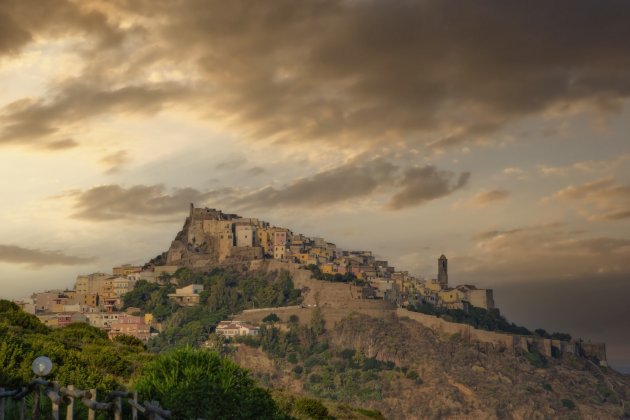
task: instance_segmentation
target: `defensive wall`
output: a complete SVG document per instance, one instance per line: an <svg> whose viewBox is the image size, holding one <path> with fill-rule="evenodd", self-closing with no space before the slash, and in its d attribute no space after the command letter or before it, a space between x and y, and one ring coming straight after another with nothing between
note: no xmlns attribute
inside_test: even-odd
<svg viewBox="0 0 630 420"><path fill-rule="evenodd" d="M249 322L258 322L271 313L276 313L282 321L287 321L291 315L295 315L304 323L309 321L314 307L319 306L328 325L333 325L353 313L359 313L378 318L394 313L401 318L409 318L437 332L450 335L459 334L463 339L483 343L496 349L518 354L528 351L536 350L548 357L558 357L564 354L569 354L598 360L602 365L606 365L606 353L605 344L579 341L568 341L482 330L466 324L450 322L436 316L413 312L403 308L397 308L388 302L381 300L369 300L359 299L360 289L356 286L313 279L310 270L303 269L301 264L291 263L274 260L252 261L249 268L270 271L287 270L292 276L295 287L302 290L303 302L301 307L249 309L234 317Z"/></svg>
<svg viewBox="0 0 630 420"><path fill-rule="evenodd" d="M441 318L435 316L409 311L403 308L397 308L396 312L398 317L405 317L413 320L439 333L450 334L459 334L463 339L488 344L497 349L504 350L518 354L527 351L536 350L548 357L557 357L566 354L598 359L601 364L606 365L605 343L598 343L567 341L530 336L482 330L466 324L449 322Z"/></svg>

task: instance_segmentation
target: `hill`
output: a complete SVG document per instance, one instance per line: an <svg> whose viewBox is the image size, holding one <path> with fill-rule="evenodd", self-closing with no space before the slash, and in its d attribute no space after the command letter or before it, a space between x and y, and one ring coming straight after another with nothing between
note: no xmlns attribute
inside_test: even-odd
<svg viewBox="0 0 630 420"><path fill-rule="evenodd" d="M281 317L283 322L267 325L259 339L239 340L234 355L236 361L251 370L270 386L308 395L381 411L388 418L528 418L578 418L617 419L630 415L625 407L630 397L630 379L610 369L601 367L586 359L568 355L561 358L549 358L535 352L514 354L475 342L470 342L457 335L440 334L410 319L393 315L377 318L359 314L353 314L335 323L325 322L328 329L316 331L317 320L300 325L296 318Z"/></svg>

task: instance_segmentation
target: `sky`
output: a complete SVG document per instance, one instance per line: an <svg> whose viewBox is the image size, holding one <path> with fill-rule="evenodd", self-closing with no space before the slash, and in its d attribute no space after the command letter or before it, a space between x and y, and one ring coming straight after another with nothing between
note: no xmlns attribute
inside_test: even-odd
<svg viewBox="0 0 630 420"><path fill-rule="evenodd" d="M111 270L118 263L142 263L165 250L182 225L190 202L268 221L308 235L323 237L346 249L367 249L399 268L424 277L436 276L438 255L449 257L450 282L493 288L497 305L510 320L528 327L570 332L574 337L606 342L612 366L630 373L630 138L630 3L623 0L506 1L404 0L271 0L266 2L202 0L1 0L0 5L0 259L0 297L17 298L45 289L71 287L77 274Z"/></svg>

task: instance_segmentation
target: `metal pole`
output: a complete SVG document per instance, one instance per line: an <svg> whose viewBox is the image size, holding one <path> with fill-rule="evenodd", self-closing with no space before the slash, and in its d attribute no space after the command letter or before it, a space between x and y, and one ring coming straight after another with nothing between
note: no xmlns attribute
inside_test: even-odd
<svg viewBox="0 0 630 420"><path fill-rule="evenodd" d="M88 420L95 420L95 412L93 409L89 408L88 413ZM91 398L90 399L95 402L96 402L97 397L97 393L96 389L90 389Z"/></svg>
<svg viewBox="0 0 630 420"><path fill-rule="evenodd" d="M69 400L69 402L67 405L66 416L66 420L73 420L74 406L74 397L70 396L68 396ZM69 391L73 391L75 386L71 385L67 385L69 386L67 387Z"/></svg>

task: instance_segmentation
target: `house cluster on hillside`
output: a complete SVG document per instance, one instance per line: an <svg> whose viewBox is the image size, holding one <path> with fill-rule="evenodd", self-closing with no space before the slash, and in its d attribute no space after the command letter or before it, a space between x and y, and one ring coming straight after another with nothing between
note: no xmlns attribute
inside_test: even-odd
<svg viewBox="0 0 630 420"><path fill-rule="evenodd" d="M467 310L471 306L487 309L494 308L492 289L481 289L471 285L448 286L448 262L444 254L439 258L437 279L425 279L412 276L406 271L398 271L386 261L378 259L369 251L346 251L321 238L295 234L290 229L272 226L268 223L255 218L244 218L209 208L195 208L192 204L185 225L166 255L166 260L144 266L124 265L113 267L112 274L98 273L77 276L73 290L56 290L33 294L31 298L16 302L26 311L36 315L45 324L54 327L61 327L74 322L85 322L104 330L112 337L122 334L134 336L145 342L150 338L150 326L155 325L150 314L140 317L132 315L139 309L129 308L128 312L121 312L123 295L131 291L139 280L164 284L174 281L173 274L183 266L202 267L209 262L249 261L261 259L272 259L309 268L326 279L339 280L357 279L363 286L358 299L386 299L400 306L428 303L442 308ZM182 306L194 306L200 303L203 285L191 284L168 295L170 300ZM254 327L233 322L217 329L218 333L226 335L254 334Z"/></svg>
<svg viewBox="0 0 630 420"><path fill-rule="evenodd" d="M381 298L390 300L401 306L411 303L428 303L450 309L465 309L470 305L487 309L495 308L491 289L478 289L472 285L449 286L447 260L443 254L438 261L438 275L436 279L426 279L413 277L406 271L398 271L386 261L377 259L370 251L348 251L338 248L335 244L318 237L309 237L302 234L295 234L288 228L273 226L256 218L244 218L215 209L196 208L191 203L189 216L178 246L172 246L167 255L167 263L174 265L183 263L186 258L189 265L202 264L214 258L219 262L270 259L300 264L306 267L315 267L323 275L353 276L367 284L362 293L362 298Z"/></svg>
<svg viewBox="0 0 630 420"><path fill-rule="evenodd" d="M73 290L53 290L34 294L28 299L24 299L16 302L27 312L34 314L46 325L53 327L62 327L75 322L84 322L104 330L109 334L110 338L123 334L135 337L146 343L150 337L150 330L153 320L150 313L142 317L131 315L140 310L136 308L130 308L125 312L121 312L123 295L131 291L138 280L142 279L152 282L168 282L168 278L179 268L175 266L141 266L124 265L113 268L112 274L98 273L77 276Z"/></svg>

